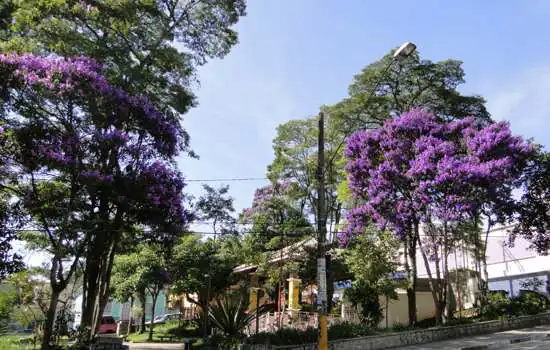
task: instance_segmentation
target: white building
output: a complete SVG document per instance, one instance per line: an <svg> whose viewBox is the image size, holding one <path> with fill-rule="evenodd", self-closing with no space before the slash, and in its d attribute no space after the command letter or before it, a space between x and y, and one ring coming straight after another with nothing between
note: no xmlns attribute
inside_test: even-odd
<svg viewBox="0 0 550 350"><path fill-rule="evenodd" d="M536 251L530 248L530 242L521 237L517 237L512 247L508 245L509 232L514 226L500 226L490 231L488 236L486 258L487 256L488 284L489 290L502 290L507 291L509 296L518 296L520 291L522 282L531 280L535 277L542 282L538 289L541 292L549 292L545 289L550 278L550 256L537 254ZM459 247L456 252L451 252L448 262L450 272L456 269L465 269L475 270L474 260L473 255L466 250L462 251ZM419 278L427 278L428 273L420 251L418 251L417 256L418 274ZM430 266L433 275L435 270L435 264L431 261Z"/></svg>

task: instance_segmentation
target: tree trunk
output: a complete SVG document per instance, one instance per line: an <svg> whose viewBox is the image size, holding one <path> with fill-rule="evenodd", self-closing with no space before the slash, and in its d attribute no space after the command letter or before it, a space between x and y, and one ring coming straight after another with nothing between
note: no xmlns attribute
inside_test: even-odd
<svg viewBox="0 0 550 350"><path fill-rule="evenodd" d="M130 298L130 302L129 319L128 324L127 335L131 333L133 321L133 313L134 301L134 297L133 294Z"/></svg>
<svg viewBox="0 0 550 350"><path fill-rule="evenodd" d="M58 302L61 291L57 288L52 287L52 293L48 309L46 313L46 318L45 323L43 329L43 335L41 347L42 350L50 350L50 345L51 339L53 335L53 328L55 319L55 315Z"/></svg>
<svg viewBox="0 0 550 350"><path fill-rule="evenodd" d="M85 343L91 343L98 331L102 314L108 301L110 281L110 277L112 269L116 247L118 240L119 234L112 234L107 240L104 235L97 235L95 240L90 245L86 260L87 262L85 275L86 277L83 282L83 288L86 292L85 299L83 296L82 317L82 326L90 331L86 334Z"/></svg>
<svg viewBox="0 0 550 350"><path fill-rule="evenodd" d="M434 282L434 281L428 259L422 244L421 240L419 240L419 245L422 257L424 261L428 275L429 285L433 300L436 311L436 326L442 325L442 317L445 305L442 305L441 291L440 286L441 288L439 275L440 274L438 265L439 263L439 259L436 259L436 268L438 280ZM438 254L436 251L436 256Z"/></svg>
<svg viewBox="0 0 550 350"><path fill-rule="evenodd" d="M141 318L140 322L139 333L141 334L145 333L146 312L145 308L146 302L146 298L145 291L141 291L138 295L142 310Z"/></svg>
<svg viewBox="0 0 550 350"><path fill-rule="evenodd" d="M487 259L486 255L487 249L488 237L492 226L491 223L491 219L489 216L488 220L488 224L487 229L485 235L485 240L481 243L483 244L482 248L481 261L483 269L483 274L481 279L480 279L482 283L481 286L482 287L480 295L481 295L481 303L480 308L482 313L485 308L487 303L488 281L488 274Z"/></svg>
<svg viewBox="0 0 550 350"><path fill-rule="evenodd" d="M386 294L385 299L386 299L385 312L385 328L388 329L389 325L388 315L389 303L389 298Z"/></svg>
<svg viewBox="0 0 550 350"><path fill-rule="evenodd" d="M332 302L334 294L334 275L332 272L332 267L331 269L332 262L331 257L328 253L326 256L326 266L327 288L327 311L331 310L333 306L333 302Z"/></svg>
<svg viewBox="0 0 550 350"><path fill-rule="evenodd" d="M416 237L411 231L407 235L405 242L405 268L407 273L407 277L408 283L407 290L408 310L409 326L415 326L417 322L416 301L417 272L416 257Z"/></svg>
<svg viewBox="0 0 550 350"><path fill-rule="evenodd" d="M152 302L151 311L151 321L148 338L148 341L152 341L154 328L154 323L156 302L158 297L159 291L158 287L155 290L151 291Z"/></svg>

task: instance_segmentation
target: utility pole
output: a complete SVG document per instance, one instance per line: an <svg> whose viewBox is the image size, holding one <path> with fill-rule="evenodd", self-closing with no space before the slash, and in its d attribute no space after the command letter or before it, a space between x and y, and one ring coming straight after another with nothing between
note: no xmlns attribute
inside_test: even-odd
<svg viewBox="0 0 550 350"><path fill-rule="evenodd" d="M318 350L328 350L327 306L327 289L326 266L326 218L325 195L325 173L324 164L325 160L324 147L324 115L321 110L319 117L318 150L318 159L317 178L318 182L317 219L317 243L318 247L317 264L317 285L318 289L317 306L319 326L320 333Z"/></svg>
<svg viewBox="0 0 550 350"><path fill-rule="evenodd" d="M326 244L327 228L326 230L327 215L325 203L325 159L324 146L325 142L324 135L324 113L321 111L319 115L318 148L318 159L317 176L318 186L317 190L318 194L317 207L317 242L318 246L317 265L317 283L318 289L317 306L319 326L320 333L319 338L318 350L328 350L327 299L326 249ZM416 50L416 45L410 42L406 42L394 52L392 59L388 64L384 71L384 76L397 59L406 58ZM378 81L376 81L365 103L366 104L375 94ZM329 161L331 164L338 152L345 142L344 138Z"/></svg>

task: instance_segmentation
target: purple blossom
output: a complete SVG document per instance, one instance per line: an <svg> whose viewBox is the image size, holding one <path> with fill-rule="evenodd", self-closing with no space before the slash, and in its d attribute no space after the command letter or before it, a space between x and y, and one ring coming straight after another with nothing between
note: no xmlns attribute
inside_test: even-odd
<svg viewBox="0 0 550 350"><path fill-rule="evenodd" d="M114 180L112 175L108 175L102 174L99 171L95 170L91 170L89 171L85 171L80 173L80 175L83 179L96 183L110 183Z"/></svg>
<svg viewBox="0 0 550 350"><path fill-rule="evenodd" d="M350 191L364 203L348 213L348 230L339 238L343 243L359 232L371 220L384 227L389 224L399 237L409 230L412 223L424 221L429 217L442 220L458 220L483 205L503 205L509 198L511 190L507 190L534 151L534 147L520 137L513 136L508 123L500 122L485 126L471 118L448 122L441 122L432 114L422 110L413 110L397 118L388 121L378 130L357 132L349 138L345 154L348 159L347 169Z"/></svg>
<svg viewBox="0 0 550 350"><path fill-rule="evenodd" d="M102 66L92 59L86 57L64 58L57 58L41 57L30 54L22 55L11 53L9 54L0 54L0 66L11 68L13 77L28 86L34 88L44 88L57 96L73 95L80 96L90 88L97 94L102 96L105 103L109 103L115 106L120 110L126 110L131 112L140 119L141 126L147 130L156 139L154 144L161 153L171 156L177 154L181 143L182 131L178 121L168 111L164 113L157 109L146 96L131 96L121 89L111 85L101 73ZM13 84L17 81L9 81Z"/></svg>

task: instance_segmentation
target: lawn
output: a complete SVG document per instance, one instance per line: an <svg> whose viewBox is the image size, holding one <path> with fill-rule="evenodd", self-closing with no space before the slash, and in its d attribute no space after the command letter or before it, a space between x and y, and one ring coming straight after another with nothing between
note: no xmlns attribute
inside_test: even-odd
<svg viewBox="0 0 550 350"><path fill-rule="evenodd" d="M32 343L32 338L33 337L25 334L10 334L8 335L4 335L0 336L0 349L5 350L26 350L35 349ZM30 344L23 344L19 341L22 339L29 339L31 342ZM37 348L39 348L39 344L37 344Z"/></svg>
<svg viewBox="0 0 550 350"><path fill-rule="evenodd" d="M176 335L182 338L188 337L192 337L194 338L199 336L200 331L197 325L188 323L185 323L180 327L177 321L155 326L153 332L153 342L160 342L160 336ZM148 332L148 328L146 332L141 334L137 333L133 333L128 336L128 340L135 343L144 342L148 342L149 330Z"/></svg>

